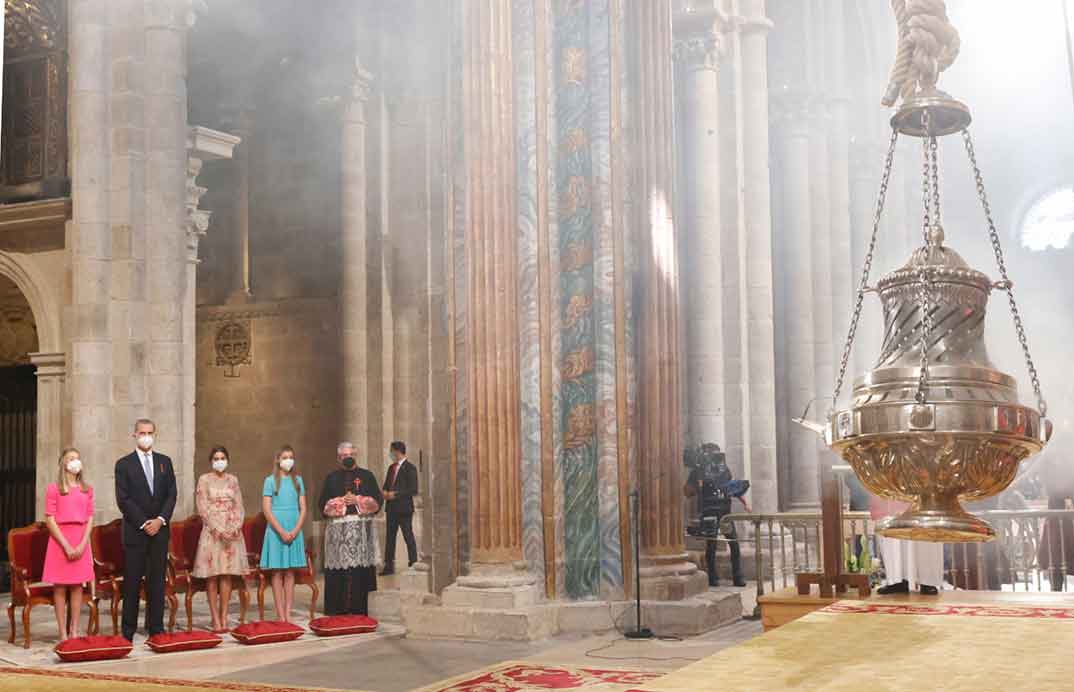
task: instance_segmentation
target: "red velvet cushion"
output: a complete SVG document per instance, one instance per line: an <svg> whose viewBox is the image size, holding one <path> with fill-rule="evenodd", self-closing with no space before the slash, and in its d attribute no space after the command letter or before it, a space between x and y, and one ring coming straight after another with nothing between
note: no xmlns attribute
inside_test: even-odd
<svg viewBox="0 0 1074 692"><path fill-rule="evenodd" d="M132 644L121 636L111 636L95 635L70 639L63 641L54 648L55 653L65 662L79 662L118 659L126 657L132 650Z"/></svg>
<svg viewBox="0 0 1074 692"><path fill-rule="evenodd" d="M187 651L214 648L223 642L222 637L207 631L194 631L188 632L178 631L171 633L164 633L151 636L147 641L147 646L157 653L168 653L180 651Z"/></svg>
<svg viewBox="0 0 1074 692"><path fill-rule="evenodd" d="M295 624L275 621L256 621L239 626L231 631L232 636L241 643L251 645L284 642L293 640L302 636L306 632L303 628Z"/></svg>
<svg viewBox="0 0 1074 692"><path fill-rule="evenodd" d="M309 629L319 636L333 636L374 632L378 626L378 621L367 616L357 615L337 615L335 616L325 616L312 620L309 624Z"/></svg>

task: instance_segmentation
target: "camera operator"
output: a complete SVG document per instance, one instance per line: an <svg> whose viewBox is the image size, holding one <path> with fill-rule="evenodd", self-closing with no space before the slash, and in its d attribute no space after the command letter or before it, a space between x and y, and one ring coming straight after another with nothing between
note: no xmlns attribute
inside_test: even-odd
<svg viewBox="0 0 1074 692"><path fill-rule="evenodd" d="M706 537L706 564L710 586L717 586L716 551L720 520L731 512L732 498L738 499L748 513L751 509L742 495L748 487L748 482L734 480L723 453L715 443L701 444L694 465L689 463L690 450L687 451L688 463L692 468L684 490L686 497L698 497L698 507L701 520L701 533ZM741 568L741 553L734 522L730 522L722 533L729 541L733 584L740 587L746 585Z"/></svg>

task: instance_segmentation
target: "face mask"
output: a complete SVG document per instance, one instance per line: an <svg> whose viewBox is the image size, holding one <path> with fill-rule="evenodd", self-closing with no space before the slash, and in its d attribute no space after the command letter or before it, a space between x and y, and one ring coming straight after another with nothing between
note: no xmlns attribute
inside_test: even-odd
<svg viewBox="0 0 1074 692"><path fill-rule="evenodd" d="M154 436L147 434L139 435L137 439L138 446L142 449L147 450L152 448L154 440Z"/></svg>
<svg viewBox="0 0 1074 692"><path fill-rule="evenodd" d="M281 469L285 472L290 472L294 466L295 462L294 458L286 458L280 460L279 465Z"/></svg>
<svg viewBox="0 0 1074 692"><path fill-rule="evenodd" d="M352 469L355 467L356 463L353 457L346 457L341 462L344 468L348 469Z"/></svg>
<svg viewBox="0 0 1074 692"><path fill-rule="evenodd" d="M76 475L81 472L83 467L80 459L76 458L67 461L66 466L67 471L71 473Z"/></svg>
<svg viewBox="0 0 1074 692"><path fill-rule="evenodd" d="M226 459L214 459L212 462L212 467L215 472L221 473L227 468L228 464L228 460Z"/></svg>

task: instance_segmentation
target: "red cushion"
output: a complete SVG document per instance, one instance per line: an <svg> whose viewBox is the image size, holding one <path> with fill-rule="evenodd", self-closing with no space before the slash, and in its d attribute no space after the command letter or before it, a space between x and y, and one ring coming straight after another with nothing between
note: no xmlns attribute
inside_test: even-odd
<svg viewBox="0 0 1074 692"><path fill-rule="evenodd" d="M309 629L319 636L333 636L374 632L378 626L378 621L367 616L357 615L337 615L335 616L326 616L314 619L309 624Z"/></svg>
<svg viewBox="0 0 1074 692"><path fill-rule="evenodd" d="M69 639L57 644L54 650L61 660L68 662L79 662L118 659L126 657L132 650L132 643L121 636L110 636L96 635Z"/></svg>
<svg viewBox="0 0 1074 692"><path fill-rule="evenodd" d="M256 621L239 626L231 631L232 636L241 643L251 645L284 642L293 640L302 636L306 632L303 628L295 624L276 621Z"/></svg>
<svg viewBox="0 0 1074 692"><path fill-rule="evenodd" d="M147 641L147 646L157 653L168 653L180 651L187 651L214 648L223 642L222 637L207 631L194 631L188 632L178 631L171 633L164 633L151 636Z"/></svg>

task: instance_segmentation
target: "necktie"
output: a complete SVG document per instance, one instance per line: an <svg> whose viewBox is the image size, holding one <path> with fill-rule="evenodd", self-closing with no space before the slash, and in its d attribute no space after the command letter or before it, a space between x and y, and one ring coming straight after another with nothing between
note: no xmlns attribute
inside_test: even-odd
<svg viewBox="0 0 1074 692"><path fill-rule="evenodd" d="M144 473L149 486L150 492L152 493L154 489L153 478L153 470L150 454L140 453L142 460L142 464Z"/></svg>
<svg viewBox="0 0 1074 692"><path fill-rule="evenodd" d="M395 482L399 466L399 463L394 463L391 468L391 472L389 482L389 489L394 489Z"/></svg>

